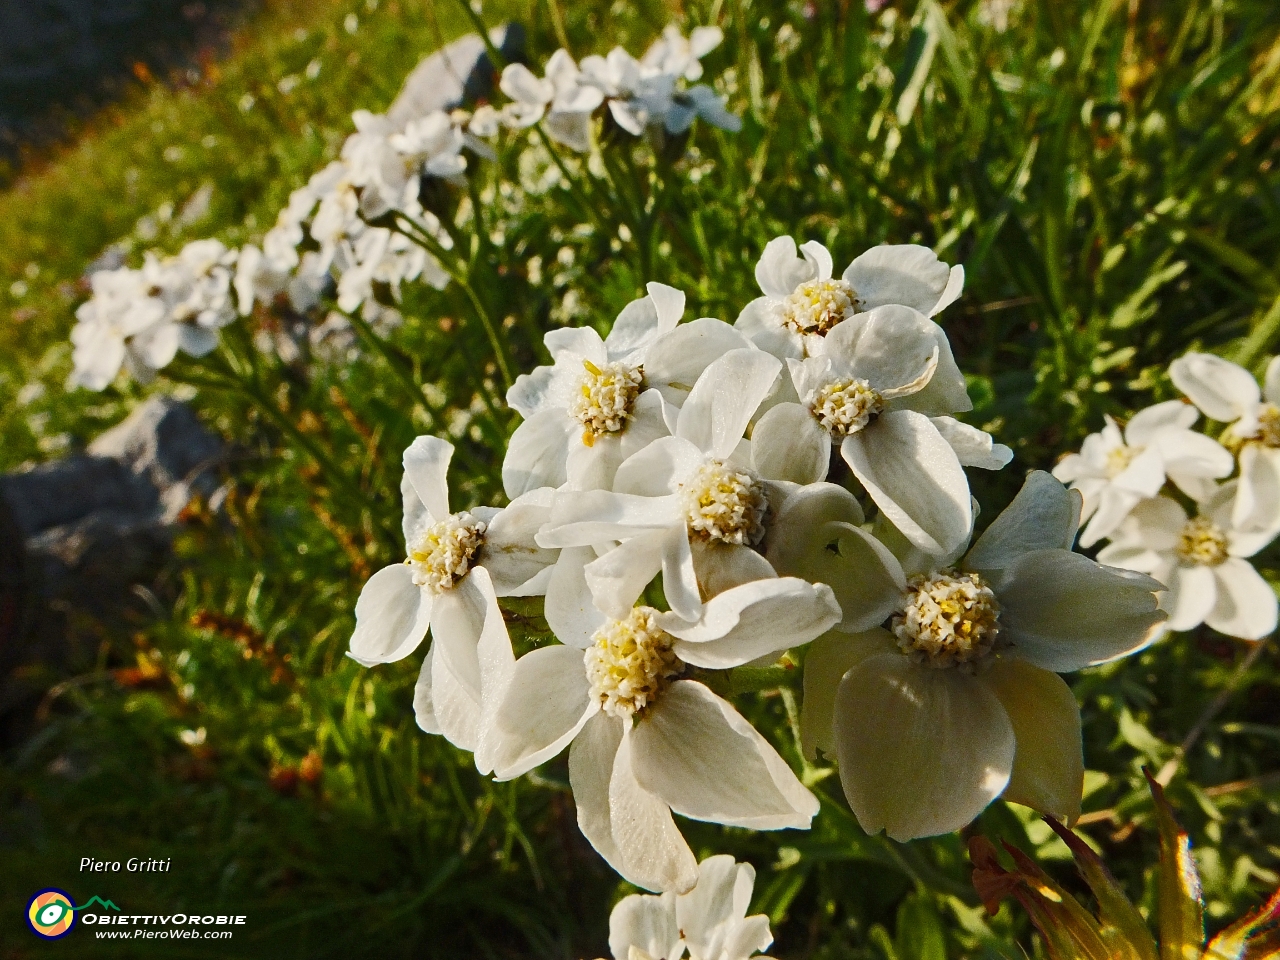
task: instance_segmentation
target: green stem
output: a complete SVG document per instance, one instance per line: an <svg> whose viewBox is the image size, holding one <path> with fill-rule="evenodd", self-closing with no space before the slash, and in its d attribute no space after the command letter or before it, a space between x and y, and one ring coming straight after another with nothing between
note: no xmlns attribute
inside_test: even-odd
<svg viewBox="0 0 1280 960"><path fill-rule="evenodd" d="M584 193L580 184L567 167L551 139L539 122L532 128L539 137L564 179L567 188L584 215L593 222L607 236L611 230L603 221L598 210Z"/></svg>
<svg viewBox="0 0 1280 960"><path fill-rule="evenodd" d="M1261 355L1268 350L1280 332L1280 295L1278 295L1264 315L1260 318L1251 331L1240 345L1232 358L1238 365L1251 370Z"/></svg>
<svg viewBox="0 0 1280 960"><path fill-rule="evenodd" d="M409 218L397 213L394 220L400 232L420 243L440 261L443 268L465 293L484 329L494 354L494 358L506 388L510 388L514 382L511 372L506 346L483 303L469 282L464 272L458 268L456 257ZM410 230L402 229L407 224Z"/></svg>

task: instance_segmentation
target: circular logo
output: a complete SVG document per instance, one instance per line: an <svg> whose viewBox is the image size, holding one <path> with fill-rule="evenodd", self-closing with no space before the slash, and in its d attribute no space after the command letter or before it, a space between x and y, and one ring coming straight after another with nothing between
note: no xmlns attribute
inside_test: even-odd
<svg viewBox="0 0 1280 960"><path fill-rule="evenodd" d="M58 939L68 934L74 926L76 919L73 902L68 894L58 889L50 888L37 892L28 903L27 918L31 929L39 936L46 939Z"/></svg>

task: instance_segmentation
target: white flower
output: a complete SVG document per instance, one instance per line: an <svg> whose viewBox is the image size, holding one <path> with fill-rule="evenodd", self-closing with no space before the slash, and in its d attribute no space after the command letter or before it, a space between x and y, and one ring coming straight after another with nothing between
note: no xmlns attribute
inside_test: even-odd
<svg viewBox="0 0 1280 960"><path fill-rule="evenodd" d="M748 341L721 320L703 319L677 326L684 310L685 295L677 289L650 282L647 296L630 303L619 315L606 339L588 327L553 330L544 339L555 363L519 377L507 395L507 403L525 418L511 439L503 467L503 484L510 497L541 486L559 487L567 482L574 489L610 488L620 463L655 439L669 433L667 405L679 406L706 365L729 350L749 346Z"/></svg>
<svg viewBox="0 0 1280 960"><path fill-rule="evenodd" d="M773 478L805 484L825 480L833 444L882 512L916 547L938 555L951 552L969 536L972 523L971 497L962 464L999 469L1013 456L1007 447L993 445L988 435L946 416L972 407L941 328L921 314L905 306L881 306L838 323L826 337L824 353L801 360L787 360L799 403L778 403L760 418L751 437L757 460ZM769 453L786 462L765 461Z"/></svg>
<svg viewBox="0 0 1280 960"><path fill-rule="evenodd" d="M695 27L686 39L677 24L669 24L658 39L653 42L641 59L641 64L662 73L682 78L689 81L696 81L702 77L703 71L700 59L723 43L723 32L718 26Z"/></svg>
<svg viewBox="0 0 1280 960"><path fill-rule="evenodd" d="M699 879L694 857L671 817L673 811L689 818L762 830L807 827L820 806L766 740L729 704L698 681L684 677L686 665L737 666L772 649L808 642L839 617L829 590L794 579L776 579L730 588L709 600L705 618L695 623L646 607L635 607L622 618L605 620L594 633L571 644L539 648L519 659L488 723L477 756L478 765L492 768L497 779L512 779L553 757L570 744L569 772L581 830L596 849L626 880L650 890L687 892Z"/></svg>
<svg viewBox="0 0 1280 960"><path fill-rule="evenodd" d="M1078 452L1062 458L1052 474L1085 497L1080 522L1088 521L1079 543L1087 548L1109 535L1141 500L1157 495L1168 477L1192 499L1203 499L1218 489L1214 482L1229 474L1236 463L1227 448L1208 437L1188 429L1199 418L1195 408L1179 401L1168 401L1136 413L1123 432L1110 415L1101 433L1089 434Z"/></svg>
<svg viewBox="0 0 1280 960"><path fill-rule="evenodd" d="M578 68L567 51L557 50L547 61L544 79L539 79L526 67L520 64L512 64L504 68L499 87L513 101L504 107L502 117L508 125L518 128L530 127L545 118L547 134L553 139L578 152L586 152L590 147L590 116L603 101L605 94L597 87L583 83Z"/></svg>
<svg viewBox="0 0 1280 960"><path fill-rule="evenodd" d="M916 245L881 245L864 252L850 264L839 281L832 278L833 267L830 252L816 240L802 244L799 257L794 239L781 236L768 243L754 272L764 296L747 304L734 324L762 348L785 360L822 352L823 337L841 321L875 307L894 304L910 307L927 316L932 317L959 297L965 280L962 266L949 267L927 248Z"/></svg>
<svg viewBox="0 0 1280 960"><path fill-rule="evenodd" d="M582 82L599 90L607 98L610 112L618 126L635 136L641 136L650 123L660 123L671 108L676 80L674 76L643 65L622 48L616 47L605 57L594 55L583 59L581 66Z"/></svg>
<svg viewBox="0 0 1280 960"><path fill-rule="evenodd" d="M110 385L132 351L136 353L147 344L139 337L159 323L165 312L163 302L150 295L141 272L127 268L95 272L90 279L92 297L76 310L77 323L71 333L74 369L68 384L99 391ZM151 360L165 359L161 356L135 356L130 366L153 367Z"/></svg>
<svg viewBox="0 0 1280 960"><path fill-rule="evenodd" d="M1230 453L1213 439L1187 429L1199 418L1194 408L1180 401L1169 401L1139 411L1123 430L1108 416L1103 431L1087 436L1079 453L1066 456L1053 469L1053 475L1083 495L1082 523L1088 521L1079 541L1082 546L1090 546L1111 534L1139 501L1157 495L1168 477L1193 499L1200 499L1217 489L1212 481L1229 475L1235 463Z"/></svg>
<svg viewBox="0 0 1280 960"><path fill-rule="evenodd" d="M729 351L705 369L677 414L672 435L654 440L620 464L612 489L558 494L549 522L537 535L543 546L584 547L618 540L621 544L585 566L585 580L597 608L615 618L624 615L651 580L661 572L665 597L672 610L690 621L702 615L702 586L721 569L736 582L770 576L768 566L754 549L765 536L773 478L761 467L786 462L742 437L753 414L770 391L780 371L780 362L762 351L746 348Z"/></svg>
<svg viewBox="0 0 1280 960"><path fill-rule="evenodd" d="M1210 354L1190 353L1170 364L1170 376L1174 383L1208 418L1229 424L1221 439L1230 447L1239 447L1240 483L1232 522L1238 529L1267 530L1280 516L1280 357L1273 358L1267 367L1264 390L1260 390L1252 375L1237 365Z"/></svg>
<svg viewBox="0 0 1280 960"><path fill-rule="evenodd" d="M434 640L416 686L414 707L419 726L427 732L442 733L456 746L474 751L479 740L486 689L501 686L513 665L510 641L497 600L498 596L536 596L545 593L557 556L555 552L541 549L533 542L534 533L547 517L550 491L531 492L503 509L486 508L450 513L446 474L454 447L435 437L419 437L404 453L405 474L401 486L404 507L403 530L409 559L377 571L364 586L356 606L356 624L348 655L365 666L400 660L414 651L430 629Z"/></svg>
<svg viewBox="0 0 1280 960"><path fill-rule="evenodd" d="M905 571L889 551L857 527L860 517L846 491L829 485L798 491L783 505L777 526L795 528L798 534L768 553L778 571L833 584L846 618L839 629L865 632L829 634L812 643L805 661L802 739L810 757L819 749L837 758L844 791L863 829L903 840L949 832L965 826L999 795L1071 821L1079 814L1083 773L1078 705L1058 675L1134 653L1155 639L1163 619L1154 596L1161 586L1149 577L1108 568L1070 551L1078 523L1079 498L1046 473L1034 472L1015 499L963 558Z"/></svg>
<svg viewBox="0 0 1280 960"><path fill-rule="evenodd" d="M721 854L704 859L699 865L696 885L685 894L670 892L658 896L634 894L620 900L610 915L609 947L615 960L682 960L687 949L689 960L747 960L773 943L767 915L746 916L755 879L755 869L748 863L736 863L731 856Z"/></svg>
<svg viewBox="0 0 1280 960"><path fill-rule="evenodd" d="M1100 562L1149 573L1168 587L1160 603L1169 613L1168 630L1185 632L1203 623L1227 635L1255 641L1271 633L1277 625L1277 602L1275 592L1246 559L1265 547L1280 530L1280 522L1263 531L1242 531L1233 520L1237 484L1233 481L1223 486L1201 506L1197 517L1189 518L1179 503L1163 496L1144 501L1136 506L1099 555Z"/></svg>

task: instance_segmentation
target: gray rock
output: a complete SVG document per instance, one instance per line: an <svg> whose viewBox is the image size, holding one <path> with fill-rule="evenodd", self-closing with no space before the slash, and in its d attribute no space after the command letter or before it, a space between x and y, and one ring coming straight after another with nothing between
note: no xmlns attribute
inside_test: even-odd
<svg viewBox="0 0 1280 960"><path fill-rule="evenodd" d="M435 110L449 110L491 95L495 85L495 71L488 58L483 41L478 34L468 34L423 59L407 77L401 91L387 111L388 118L398 127ZM518 59L524 48L525 34L520 24L505 24L490 31L490 41L508 61Z"/></svg>
<svg viewBox="0 0 1280 960"><path fill-rule="evenodd" d="M9 583L8 596L20 598L26 609L6 618L0 599L0 666L17 661L14 648L26 623L51 609L73 607L100 617L109 615L130 596L129 587L151 575L166 554L174 523L195 492L210 496L217 484L213 469L223 456L221 442L204 429L189 406L168 398L154 397L141 404L125 421L95 439L85 452L0 477L0 533L12 531L5 539L9 552L0 551L0 597Z"/></svg>

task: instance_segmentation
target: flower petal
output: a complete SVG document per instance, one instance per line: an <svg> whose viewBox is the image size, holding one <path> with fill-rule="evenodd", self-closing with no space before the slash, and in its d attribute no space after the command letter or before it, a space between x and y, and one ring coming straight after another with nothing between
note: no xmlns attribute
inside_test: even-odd
<svg viewBox="0 0 1280 960"><path fill-rule="evenodd" d="M637 948L653 960L671 960L682 953L680 928L677 923L675 894L665 894L659 896L633 894L620 900L609 915L609 946L615 960L630 960L632 947Z"/></svg>
<svg viewBox="0 0 1280 960"><path fill-rule="evenodd" d="M759 348L781 359L805 357L804 340L799 333L784 325L778 313L779 303L766 296L749 302L741 311L733 326Z"/></svg>
<svg viewBox="0 0 1280 960"><path fill-rule="evenodd" d="M478 568L461 580L451 589L439 592L434 599L431 628L434 646L440 649L454 675L467 689L472 698L479 703L481 696L481 678L477 649L489 615L497 609L496 600L490 601L493 590L491 582L482 576L473 576L484 568Z"/></svg>
<svg viewBox="0 0 1280 960"><path fill-rule="evenodd" d="M1175 386L1185 394L1209 418L1223 422L1230 422L1252 413L1260 401L1262 393L1252 375L1241 367L1231 362L1210 354L1192 352L1174 360L1169 369L1169 374Z"/></svg>
<svg viewBox="0 0 1280 960"><path fill-rule="evenodd" d="M633 755L636 728L624 729L614 760L608 795L611 834L622 865L613 864L624 879L644 889L682 893L692 888L697 882L697 865L693 854L676 826L668 803L643 787L636 776L637 763Z"/></svg>
<svg viewBox="0 0 1280 960"><path fill-rule="evenodd" d="M644 365L645 384L660 392L664 400L676 407L682 406L700 375L713 362L731 350L751 348L751 341L741 332L720 320L712 318L700 318L679 326L650 345L645 354Z"/></svg>
<svg viewBox="0 0 1280 960"><path fill-rule="evenodd" d="M1273 632L1277 624L1277 598L1272 588L1247 561L1237 558L1230 558L1213 569L1218 585L1217 602L1205 621L1212 628L1227 635L1249 640L1259 640Z"/></svg>
<svg viewBox="0 0 1280 960"><path fill-rule="evenodd" d="M591 546L564 548L549 580L544 608L544 615L551 629L562 643L582 650L590 645L592 636L607 618L595 605L585 577L585 565L597 557Z"/></svg>
<svg viewBox="0 0 1280 960"><path fill-rule="evenodd" d="M770 391L781 369L781 361L759 349L729 351L705 369L681 409L677 422L676 435L693 443L706 453L720 459L726 459L733 453L755 411Z"/></svg>
<svg viewBox="0 0 1280 960"><path fill-rule="evenodd" d="M627 459L619 468L615 477L613 489L615 493L646 497L662 497L676 491L677 485L696 470L705 458L704 453L692 443L679 437L662 437L653 441Z"/></svg>
<svg viewBox="0 0 1280 960"><path fill-rule="evenodd" d="M643 531L587 564L583 572L595 606L609 616L619 620L625 619L647 586L662 570L664 557L672 540L683 542L687 551L688 539L683 529L675 526L660 529Z"/></svg>
<svg viewBox="0 0 1280 960"><path fill-rule="evenodd" d="M936 315L960 297L962 293L965 277L963 265L955 265L950 268L947 285L936 304L930 312L930 316Z"/></svg>
<svg viewBox="0 0 1280 960"><path fill-rule="evenodd" d="M910 411L890 410L860 432L846 437L841 446L841 455L885 516L914 544L931 553L946 554L964 542L972 528L972 510L968 482L953 450L927 416Z"/></svg>
<svg viewBox="0 0 1280 960"><path fill-rule="evenodd" d="M537 536L538 545L545 547L561 547L594 544L616 539L626 539L643 531L684 524L676 495L659 497L639 496L596 490L563 494L557 498L550 519Z"/></svg>
<svg viewBox="0 0 1280 960"><path fill-rule="evenodd" d="M545 575L558 558L556 551L539 547L534 539L538 530L549 518L554 490L540 488L517 498L488 522L482 545L475 562L485 568L492 579L497 596L521 596L540 595L543 591L533 586L538 577L545 585Z"/></svg>
<svg viewBox="0 0 1280 960"><path fill-rule="evenodd" d="M697 539L690 543L699 596L710 598L738 586L756 581L775 578L777 574L767 560L752 548L739 545Z"/></svg>
<svg viewBox="0 0 1280 960"><path fill-rule="evenodd" d="M1236 498L1231 517L1231 526L1240 531L1275 532L1280 525L1280 450L1248 444L1239 453L1240 475Z"/></svg>
<svg viewBox="0 0 1280 960"><path fill-rule="evenodd" d="M843 274L844 279L853 286L862 305L867 308L897 303L912 308L929 317L935 312L951 279L951 270L929 248L913 244L894 245L884 244L867 250L853 261Z"/></svg>
<svg viewBox="0 0 1280 960"><path fill-rule="evenodd" d="M429 652L422 665L415 686L413 704L416 723L420 729L429 734L442 734L439 722L435 716L431 687L431 674L433 658Z"/></svg>
<svg viewBox="0 0 1280 960"><path fill-rule="evenodd" d="M829 632L813 641L806 654L803 671L803 697L800 721L801 743L804 756L812 761L817 759L819 750L828 757L836 757L833 725L837 691L842 678L853 666L870 657L897 651L895 641L889 632L878 627L859 633Z"/></svg>
<svg viewBox="0 0 1280 960"><path fill-rule="evenodd" d="M780 236L767 244L755 268L755 277L762 291L770 298L780 300L790 295L801 284L816 277L816 264L811 260L798 256L795 242L790 236Z"/></svg>
<svg viewBox="0 0 1280 960"><path fill-rule="evenodd" d="M1124 434L1125 442L1131 446L1144 446L1155 440L1160 431L1169 427L1175 427L1185 431L1195 423L1199 416L1198 412L1194 406L1179 400L1172 400L1152 405L1134 414L1125 427Z"/></svg>
<svg viewBox="0 0 1280 960"><path fill-rule="evenodd" d="M1051 548L1070 550L1079 522L1081 499L1079 495L1067 490L1062 483L1043 471L1029 472L1019 493L1010 504L990 525L964 559L965 568L971 570L997 570L1008 566L1024 553Z"/></svg>
<svg viewBox="0 0 1280 960"><path fill-rule="evenodd" d="M673 614L661 614L659 620L661 627L677 639L674 648L676 655L687 663L710 669L728 669L762 657L810 642L840 620L840 608L830 587L791 577L756 580L730 589L707 601L699 620L692 623Z"/></svg>
<svg viewBox="0 0 1280 960"><path fill-rule="evenodd" d="M992 436L984 431L947 416L929 418L955 452L958 460L962 466L998 471L1008 464L1013 456L1013 451L1006 445L994 443Z"/></svg>
<svg viewBox="0 0 1280 960"><path fill-rule="evenodd" d="M591 717L571 743L568 762L570 783L577 812L577 821L583 834L601 856L620 874L621 857L612 835L609 796L609 786L617 753L622 739L625 722L598 711Z"/></svg>
<svg viewBox="0 0 1280 960"><path fill-rule="evenodd" d="M934 323L934 333L938 354L936 367L932 376L924 387L916 392L898 399L894 403L894 409L907 409L933 416L938 416L966 412L973 409L972 401L968 396L965 379L955 360L946 333Z"/></svg>
<svg viewBox="0 0 1280 960"><path fill-rule="evenodd" d="M414 582L411 569L404 564L393 564L381 569L366 582L358 598L355 611L356 626L350 642L349 656L364 666L397 661L408 655L421 644L431 622L433 604L431 596Z"/></svg>
<svg viewBox="0 0 1280 960"><path fill-rule="evenodd" d="M1015 757L1015 737L1009 718L997 697L979 681L958 671L921 667L896 651L863 660L846 673L837 692L834 728L841 780L848 801L863 829L872 834L882 829L893 839L906 840L954 832L969 823L1006 788Z"/></svg>
<svg viewBox="0 0 1280 960"><path fill-rule="evenodd" d="M766 917L750 918L754 921L765 920L762 936L758 923L751 923L748 931L741 930L747 923L745 916L755 879L755 869L748 863L736 863L733 856L723 854L705 858L699 865L699 881L692 891L677 898L675 902L675 919L692 957L740 960L768 947L772 941Z"/></svg>
<svg viewBox="0 0 1280 960"><path fill-rule="evenodd" d="M904 306L888 305L858 314L836 325L827 336L824 354L845 365L852 377L867 380L871 387L882 393L915 383L926 373L932 375L937 361L936 325L921 313ZM929 381L927 376L917 389Z"/></svg>
<svg viewBox="0 0 1280 960"><path fill-rule="evenodd" d="M1002 572L1003 580L996 592L1001 606L1000 627L1015 644L1017 656L1043 668L1057 672L1069 672L1118 658L1143 648L1154 639L1165 616L1157 609L1156 593L1162 585L1142 574L1102 566L1085 557L1065 550L1051 549L1027 552Z"/></svg>
<svg viewBox="0 0 1280 960"><path fill-rule="evenodd" d="M440 644L433 642L430 653L431 673L431 698L434 718L442 733L448 741L463 750L474 751L477 747L482 705L471 689L452 670Z"/></svg>
<svg viewBox="0 0 1280 960"><path fill-rule="evenodd" d="M567 481L566 465L569 445L574 425L561 408L549 408L522 422L511 437L502 467L502 479L505 492L513 499L523 494L542 487L558 488Z"/></svg>
<svg viewBox="0 0 1280 960"><path fill-rule="evenodd" d="M1083 788L1083 753L1079 707L1071 690L1059 675L1017 659L1000 659L979 677L999 699L1009 717L1016 741L1013 769L1003 798L1027 806L1047 815L1065 819L1070 826L1079 817Z"/></svg>
<svg viewBox="0 0 1280 960"><path fill-rule="evenodd" d="M674 328L683 312L685 296L683 292L663 284L651 283L649 295L631 302L620 312L605 342L610 360L640 360L637 355L660 336ZM657 297L653 295L656 289Z"/></svg>
<svg viewBox="0 0 1280 960"><path fill-rule="evenodd" d="M482 749L477 751L477 765L483 764L492 768L495 779L503 781L517 777L559 754L599 710L599 702L591 698L581 650L569 646L557 645L533 650L516 661L506 694L492 714L490 728L482 734Z"/></svg>
<svg viewBox="0 0 1280 960"><path fill-rule="evenodd" d="M789 481L801 484L809 484L825 480L830 464L831 442L829 434L802 405L795 403L780 403L764 414L755 425L751 439L751 453L754 471L764 479Z"/></svg>
<svg viewBox="0 0 1280 960"><path fill-rule="evenodd" d="M1217 605L1219 588L1213 571L1206 566L1174 566L1166 582L1169 588L1160 599L1161 608L1169 612L1167 624L1169 630L1178 632L1192 629L1200 625Z"/></svg>
<svg viewBox="0 0 1280 960"><path fill-rule="evenodd" d="M807 828L820 807L815 797L804 787L771 745L729 704L697 681L681 680L672 684L630 732L636 778L641 786L667 803L677 813L695 819L760 830Z"/></svg>
<svg viewBox="0 0 1280 960"><path fill-rule="evenodd" d="M897 608L906 580L899 563L884 545L860 528L861 511L850 492L832 484L816 484L802 489L785 500L766 542L766 557L780 574L830 585L842 613L839 629L854 633L879 624Z"/></svg>
<svg viewBox="0 0 1280 960"><path fill-rule="evenodd" d="M403 453L404 474L409 477L415 491L434 521L441 521L450 515L446 475L454 448L449 442L432 436L419 436Z"/></svg>
<svg viewBox="0 0 1280 960"><path fill-rule="evenodd" d="M814 277L819 280L829 280L833 272L833 261L830 253L824 245L817 241L809 241L800 245L799 249L805 260L812 264L815 270Z"/></svg>

